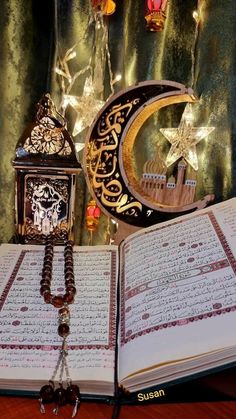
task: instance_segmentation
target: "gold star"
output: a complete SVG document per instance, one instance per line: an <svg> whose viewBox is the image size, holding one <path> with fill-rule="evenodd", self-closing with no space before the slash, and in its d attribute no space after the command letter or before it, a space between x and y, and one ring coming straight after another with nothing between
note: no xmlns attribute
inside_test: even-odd
<svg viewBox="0 0 236 419"><path fill-rule="evenodd" d="M64 95L64 99L63 106L65 108L70 104L74 109L76 111L77 115L72 135L75 136L86 128L90 126L99 110L101 109L104 104L104 101L96 99L94 89L92 78L91 76L86 79L82 96Z"/></svg>
<svg viewBox="0 0 236 419"><path fill-rule="evenodd" d="M192 166L194 170L198 171L198 160L197 155L196 146L200 141L208 136L216 127L192 127L193 117L191 104L187 104L184 111L178 128L168 128L160 129L161 132L171 144L171 147L166 158L166 162L167 168L174 163L180 158L182 157Z"/></svg>

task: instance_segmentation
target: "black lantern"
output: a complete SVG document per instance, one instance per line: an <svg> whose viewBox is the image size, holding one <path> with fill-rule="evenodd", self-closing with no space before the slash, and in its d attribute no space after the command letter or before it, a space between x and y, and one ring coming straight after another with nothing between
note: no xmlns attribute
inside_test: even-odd
<svg viewBox="0 0 236 419"><path fill-rule="evenodd" d="M39 101L35 121L28 126L19 140L16 147L16 156L13 162L13 166L16 171L16 230L20 243L44 243L47 236L52 234L55 243L62 243L68 239L73 239L75 188L75 175L81 171L81 167L77 160L73 141L66 128L66 121L57 110L48 93Z"/></svg>

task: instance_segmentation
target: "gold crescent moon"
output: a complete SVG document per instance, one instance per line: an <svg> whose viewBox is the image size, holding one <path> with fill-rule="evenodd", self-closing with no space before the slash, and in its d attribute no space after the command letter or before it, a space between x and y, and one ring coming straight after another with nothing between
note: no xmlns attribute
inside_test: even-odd
<svg viewBox="0 0 236 419"><path fill-rule="evenodd" d="M91 193L106 214L121 221L140 227L146 226L169 219L171 214L179 215L198 208L203 208L212 199L212 195L208 195L203 199L192 204L180 207L164 205L156 202L150 202L144 195L135 174L132 164L132 150L135 140L140 129L148 118L155 112L169 105L185 102L195 102L196 100L193 90L179 83L164 80L162 81L149 81L143 82L122 91L115 95L109 100L98 114L91 127L85 141L84 158L83 165L87 183Z"/></svg>

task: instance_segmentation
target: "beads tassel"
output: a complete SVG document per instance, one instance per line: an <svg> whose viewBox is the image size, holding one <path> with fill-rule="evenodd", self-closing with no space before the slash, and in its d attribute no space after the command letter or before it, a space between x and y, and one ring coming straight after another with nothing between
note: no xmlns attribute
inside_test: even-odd
<svg viewBox="0 0 236 419"><path fill-rule="evenodd" d="M45 408L43 403L43 399L41 398L39 399L40 405L40 413L45 414L46 413Z"/></svg>
<svg viewBox="0 0 236 419"><path fill-rule="evenodd" d="M79 398L76 398L75 405L72 413L72 417L73 419L76 415L78 410L78 405L79 407L80 402Z"/></svg>
<svg viewBox="0 0 236 419"><path fill-rule="evenodd" d="M53 410L53 414L56 415L58 415L59 410L59 406L57 405Z"/></svg>
<svg viewBox="0 0 236 419"><path fill-rule="evenodd" d="M42 273L42 279L40 282L40 293L44 299L45 303L50 304L59 309L58 314L58 335L63 338L62 346L60 352L56 366L49 384L42 387L40 391L40 412L45 413L44 403L49 403L53 401L57 404L53 410L53 415L58 415L59 408L68 402L74 404L72 415L72 419L76 416L80 403L80 394L79 387L71 382L67 360L67 346L66 339L70 332L70 311L68 305L73 303L76 292L73 265L73 244L71 241L67 241L64 251L64 264L65 286L65 295L53 295L51 291L52 272L53 262L53 240L51 236L47 236L46 240L44 261ZM59 370L59 387L54 391L54 381ZM67 389L63 389L63 375L66 374Z"/></svg>

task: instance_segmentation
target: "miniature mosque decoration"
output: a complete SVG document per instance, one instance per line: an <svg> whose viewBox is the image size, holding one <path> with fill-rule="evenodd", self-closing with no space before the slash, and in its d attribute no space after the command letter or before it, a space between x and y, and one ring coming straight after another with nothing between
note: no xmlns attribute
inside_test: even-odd
<svg viewBox="0 0 236 419"><path fill-rule="evenodd" d="M198 173L192 169L188 170L188 165L184 159L180 160L177 165L177 176L172 175L167 176L167 167L163 160L159 159L159 153L157 153L156 159L146 161L144 165L142 177L140 183L143 193L154 201L164 205L173 206L184 206L194 202L195 193L197 182L196 178Z"/></svg>

